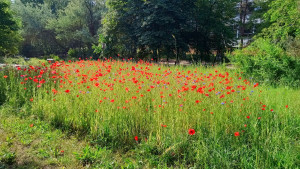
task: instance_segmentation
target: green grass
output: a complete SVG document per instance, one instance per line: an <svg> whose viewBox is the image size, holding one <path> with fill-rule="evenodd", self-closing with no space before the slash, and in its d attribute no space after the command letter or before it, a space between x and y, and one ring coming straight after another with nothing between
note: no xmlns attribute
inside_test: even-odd
<svg viewBox="0 0 300 169"><path fill-rule="evenodd" d="M57 63L49 67L44 66L40 68L34 67L24 70L0 70L0 104L3 103L2 113L11 118L25 118L23 126L15 125L22 129L28 127L34 118L43 126L49 126L46 131L53 134L53 130L61 133L57 135L69 135L76 138L78 143L83 143L78 147L81 151L73 151L73 147L68 148L74 153L56 164L72 168L69 164L99 168L154 168L186 168L190 167L199 168L297 168L299 164L299 131L300 113L299 90L284 88L270 88L266 86L255 86L255 82L243 78L241 73L221 67L161 67L147 63L138 63L114 61L81 61L75 62ZM61 159L53 154L55 148L46 148L42 144L35 155L51 159ZM31 146L32 140L45 137L45 133L19 140L23 144ZM195 129L195 135L189 135L189 129ZM11 130L15 133L23 135L21 130ZM6 107L10 107L13 111L4 111ZM3 124L3 129L12 128ZM54 143L56 148L62 146Z"/></svg>

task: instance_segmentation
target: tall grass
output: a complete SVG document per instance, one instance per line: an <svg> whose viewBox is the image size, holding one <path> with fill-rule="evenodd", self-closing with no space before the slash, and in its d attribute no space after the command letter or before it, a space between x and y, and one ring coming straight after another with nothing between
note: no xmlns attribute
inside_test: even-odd
<svg viewBox="0 0 300 169"><path fill-rule="evenodd" d="M299 145L299 109L300 103L296 101L300 94L287 89L270 89L262 87L248 79L242 79L239 72L230 72L220 67L165 67L143 62L136 63L106 60L106 61L81 61L75 62L58 62L49 66L33 67L17 70L0 70L0 76L1 92L6 96L1 99L8 105L14 106L20 116L33 115L52 124L57 127L90 139L93 144L125 152L135 149L136 156L142 159L147 159L150 166L170 167L179 165L200 168L295 168L299 163L297 149ZM195 135L189 135L189 129L195 129Z"/></svg>

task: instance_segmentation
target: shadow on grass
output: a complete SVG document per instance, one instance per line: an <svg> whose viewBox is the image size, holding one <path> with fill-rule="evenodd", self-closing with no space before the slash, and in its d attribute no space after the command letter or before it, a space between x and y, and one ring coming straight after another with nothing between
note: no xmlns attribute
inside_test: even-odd
<svg viewBox="0 0 300 169"><path fill-rule="evenodd" d="M42 166L39 164L33 161L25 161L20 164L17 162L13 164L9 165L10 164L6 164L2 162L0 162L0 169L39 169L43 168L47 169L56 168L53 166Z"/></svg>

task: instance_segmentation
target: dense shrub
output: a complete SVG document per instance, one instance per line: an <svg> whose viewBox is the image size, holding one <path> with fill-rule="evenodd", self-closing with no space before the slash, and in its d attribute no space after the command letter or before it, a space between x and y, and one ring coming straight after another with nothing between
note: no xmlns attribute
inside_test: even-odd
<svg viewBox="0 0 300 169"><path fill-rule="evenodd" d="M26 62L24 58L20 56L16 57L7 57L3 59L3 63L8 64L13 64L24 65Z"/></svg>
<svg viewBox="0 0 300 169"><path fill-rule="evenodd" d="M93 50L88 48L78 48L72 49L73 48L69 49L68 54L69 57L74 58L83 58L90 57L94 55L93 52Z"/></svg>
<svg viewBox="0 0 300 169"><path fill-rule="evenodd" d="M248 47L244 49L235 51L232 55L229 56L232 62L234 62L238 68L248 76L252 77L259 81L274 85L284 85L296 87L300 86L300 61L294 57L290 57L283 49L273 44L269 41L264 39L258 39Z"/></svg>

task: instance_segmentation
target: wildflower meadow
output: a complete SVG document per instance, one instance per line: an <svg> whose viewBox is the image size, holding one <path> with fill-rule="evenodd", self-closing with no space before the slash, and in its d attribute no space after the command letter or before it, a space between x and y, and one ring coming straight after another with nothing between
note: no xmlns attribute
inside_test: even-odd
<svg viewBox="0 0 300 169"><path fill-rule="evenodd" d="M205 67L201 66L165 66L143 61L135 62L131 60L88 60L63 61L52 63L43 63L38 66L34 66L10 68L2 68L0 72L0 101L2 111L22 119L30 118L31 122L22 127L33 129L45 124L49 125L51 129L61 131L86 142L86 147L76 153L62 147L58 152L62 154L68 151L77 158L78 166L93 166L97 168L178 168L299 168L299 115L300 109L299 90L272 87L261 85L251 78L246 78L243 73L220 66ZM119 161L117 156L121 156Z"/></svg>

